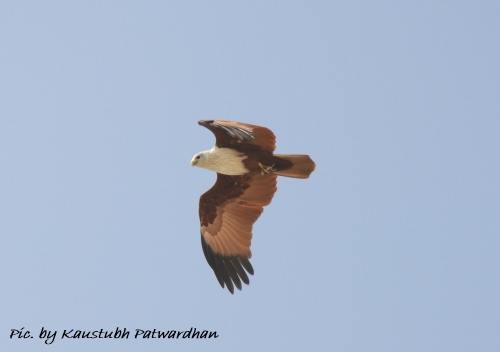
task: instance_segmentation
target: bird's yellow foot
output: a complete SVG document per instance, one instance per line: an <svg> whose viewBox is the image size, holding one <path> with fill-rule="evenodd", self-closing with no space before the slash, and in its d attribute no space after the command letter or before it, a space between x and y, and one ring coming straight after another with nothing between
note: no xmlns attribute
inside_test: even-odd
<svg viewBox="0 0 500 352"><path fill-rule="evenodd" d="M273 166L269 166L263 165L263 164L259 162L259 166L261 169L261 175L268 174L273 173L271 172L278 171L275 168L275 164L271 165Z"/></svg>

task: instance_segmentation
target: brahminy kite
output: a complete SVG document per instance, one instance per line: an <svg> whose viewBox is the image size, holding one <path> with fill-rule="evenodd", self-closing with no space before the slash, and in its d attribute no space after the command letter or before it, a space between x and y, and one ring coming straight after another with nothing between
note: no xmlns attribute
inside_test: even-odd
<svg viewBox="0 0 500 352"><path fill-rule="evenodd" d="M276 190L276 179L278 175L296 178L307 178L316 167L309 155L295 155L273 154L275 147L275 137L272 131L264 127L234 121L220 120L203 120L198 123L212 131L216 138L215 146L209 150L198 153L191 160L191 165L217 172L217 180L213 187L200 197L199 206L199 215L201 227L201 241L204 254L222 288L226 287L233 294L235 286L241 290L242 282L249 284L248 274L254 275L254 270L250 262L251 252L252 226L262 212L264 207L270 203Z"/></svg>

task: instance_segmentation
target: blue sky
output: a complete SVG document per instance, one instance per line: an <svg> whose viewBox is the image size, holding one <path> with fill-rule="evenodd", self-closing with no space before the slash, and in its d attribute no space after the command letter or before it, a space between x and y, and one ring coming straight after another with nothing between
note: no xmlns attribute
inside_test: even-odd
<svg viewBox="0 0 500 352"><path fill-rule="evenodd" d="M12 341L7 338L10 328L91 329L122 327L133 328L182 329L194 327L219 331L221 337L215 341L90 341L54 342L50 351L182 350L253 351L259 350L380 351L500 351L500 237L499 135L500 125L500 4L494 1L86 1L1 1L0 6L0 198L1 350L40 351L40 340ZM232 296L221 289L204 259L199 240L198 197L214 183L214 174L188 165L193 154L214 145L213 135L195 123L198 119L220 117L265 125L276 131L279 153L309 153L318 165L310 180L280 179L278 193L254 228L253 261L256 273L249 286Z"/></svg>

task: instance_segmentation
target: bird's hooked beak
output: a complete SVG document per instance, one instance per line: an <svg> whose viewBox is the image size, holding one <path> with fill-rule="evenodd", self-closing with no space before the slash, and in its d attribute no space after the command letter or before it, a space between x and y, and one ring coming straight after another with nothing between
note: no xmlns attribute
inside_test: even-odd
<svg viewBox="0 0 500 352"><path fill-rule="evenodd" d="M198 160L197 161L196 156L194 156L191 161L191 166L195 166L196 165Z"/></svg>

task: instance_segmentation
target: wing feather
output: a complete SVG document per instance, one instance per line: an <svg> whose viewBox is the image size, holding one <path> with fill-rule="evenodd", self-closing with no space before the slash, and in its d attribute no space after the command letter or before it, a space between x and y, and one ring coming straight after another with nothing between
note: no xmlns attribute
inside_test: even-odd
<svg viewBox="0 0 500 352"><path fill-rule="evenodd" d="M263 211L263 207L270 203L276 190L276 175L249 174L241 176L230 176L217 174L217 181L211 189L201 196L199 210L203 251L207 261L222 287L227 287L230 292L234 293L234 287L241 289L242 283L249 284L248 274L253 275L254 271L249 259L251 255L252 226Z"/></svg>
<svg viewBox="0 0 500 352"><path fill-rule="evenodd" d="M228 120L201 120L198 123L212 131L216 138L216 145L219 147L231 147L235 148L246 147L252 150L261 150L269 152L274 152L276 140L274 134L272 131L265 127Z"/></svg>

